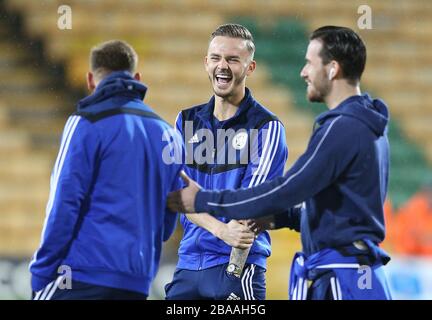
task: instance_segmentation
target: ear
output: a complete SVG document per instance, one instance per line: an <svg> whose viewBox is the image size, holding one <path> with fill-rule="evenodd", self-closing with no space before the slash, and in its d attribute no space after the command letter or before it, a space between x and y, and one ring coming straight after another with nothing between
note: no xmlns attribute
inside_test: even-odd
<svg viewBox="0 0 432 320"><path fill-rule="evenodd" d="M141 77L141 73L137 72L136 74L135 72L134 78L135 80L140 81L141 81L142 75Z"/></svg>
<svg viewBox="0 0 432 320"><path fill-rule="evenodd" d="M330 65L329 71L328 74L329 80L332 80L339 77L341 69L339 63L335 61L331 61L329 65Z"/></svg>
<svg viewBox="0 0 432 320"><path fill-rule="evenodd" d="M249 65L248 68L246 75L249 76L255 71L256 67L256 61L254 60L252 60Z"/></svg>
<svg viewBox="0 0 432 320"><path fill-rule="evenodd" d="M95 90L96 86L95 82L94 75L92 72L88 72L87 75L86 79L87 81L87 86L90 92L93 92Z"/></svg>
<svg viewBox="0 0 432 320"><path fill-rule="evenodd" d="M208 73L208 58L207 54L204 58L204 63L205 69Z"/></svg>

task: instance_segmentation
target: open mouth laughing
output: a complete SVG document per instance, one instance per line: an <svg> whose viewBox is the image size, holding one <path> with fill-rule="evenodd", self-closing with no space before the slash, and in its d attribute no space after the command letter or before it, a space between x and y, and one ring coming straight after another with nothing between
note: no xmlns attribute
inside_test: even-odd
<svg viewBox="0 0 432 320"><path fill-rule="evenodd" d="M225 74L216 74L215 77L216 82L218 86L218 87L223 88L227 88L231 82L233 78L232 75L224 73Z"/></svg>

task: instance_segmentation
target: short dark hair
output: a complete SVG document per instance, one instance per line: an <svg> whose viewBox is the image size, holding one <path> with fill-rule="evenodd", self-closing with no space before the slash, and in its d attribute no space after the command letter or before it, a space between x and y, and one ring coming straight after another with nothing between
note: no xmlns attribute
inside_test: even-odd
<svg viewBox="0 0 432 320"><path fill-rule="evenodd" d="M323 64L327 64L332 60L337 61L341 66L343 77L349 80L350 83L355 83L359 81L365 68L367 54L365 45L359 35L349 28L336 26L325 26L317 29L310 35L310 40L316 39L321 41L323 45L320 54Z"/></svg>
<svg viewBox="0 0 432 320"><path fill-rule="evenodd" d="M247 40L247 43L246 43L248 51L252 54L255 52L255 46L253 37L250 31L245 27L241 25L232 23L230 23L221 25L211 34L210 41L214 39L217 36L222 36Z"/></svg>
<svg viewBox="0 0 432 320"><path fill-rule="evenodd" d="M134 72L138 62L138 57L133 47L124 41L118 40L109 40L111 41L104 42L92 48L90 55L90 67L92 72L100 72L125 71Z"/></svg>

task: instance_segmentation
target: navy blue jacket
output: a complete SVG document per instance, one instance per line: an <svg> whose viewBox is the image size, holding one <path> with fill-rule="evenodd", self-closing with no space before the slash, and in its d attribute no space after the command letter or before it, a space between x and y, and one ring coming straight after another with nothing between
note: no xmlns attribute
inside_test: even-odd
<svg viewBox="0 0 432 320"><path fill-rule="evenodd" d="M184 110L179 114L176 122L178 131L182 134L186 150L186 172L204 188L215 190L228 188L232 189L257 185L265 181L282 175L288 154L285 138L285 130L280 121L268 110L259 104L252 96L248 88L236 114L232 118L221 122L217 121L213 115L214 107L214 97L207 103ZM229 262L231 248L224 241L215 237L211 233L189 221L185 216L181 214L180 218L184 228L184 234L179 249L179 261L177 267L181 269L200 270ZM247 263L254 263L266 269L266 259L271 253L270 238L268 233L264 232L258 236L253 245L248 256ZM231 219L219 218L223 222L227 223ZM225 130L227 138L223 138L224 131L220 130ZM213 139L208 138L213 135Z"/></svg>
<svg viewBox="0 0 432 320"><path fill-rule="evenodd" d="M389 145L387 137L388 109L382 100L373 100L367 95L353 96L347 99L334 109L323 113L316 119L315 128L306 151L283 177L266 182L256 187L231 191L200 191L197 195L195 206L197 212L209 212L215 215L238 219L258 217L279 212L287 218L291 227L301 231L304 253L310 254L322 249L350 245L354 240L367 239L379 244L384 238L385 234L383 212L383 204L386 196L389 170ZM293 210L294 205L305 202L305 210Z"/></svg>
<svg viewBox="0 0 432 320"><path fill-rule="evenodd" d="M177 146L182 147L181 137L166 123L156 116L151 109L142 102L147 88L132 78L128 72L113 72L98 85L94 93L79 102L77 113L70 117L66 124L58 157L52 172L50 193L40 247L35 254L30 266L33 291L39 291L56 278L59 266L63 265L71 267L73 280L148 294L149 287L157 271L161 252L162 242L168 239L175 227L176 215L167 210L165 203L167 194L181 185L178 175L183 166L180 159L169 165L162 158L165 148L171 148L163 135L170 135Z"/></svg>

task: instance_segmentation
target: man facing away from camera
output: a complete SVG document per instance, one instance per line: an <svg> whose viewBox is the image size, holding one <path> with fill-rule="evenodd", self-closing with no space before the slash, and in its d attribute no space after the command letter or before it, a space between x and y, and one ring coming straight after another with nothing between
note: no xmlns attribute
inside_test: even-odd
<svg viewBox="0 0 432 320"><path fill-rule="evenodd" d="M181 138L161 119L143 101L147 88L140 81L140 74L135 72L138 58L133 48L125 42L116 40L103 43L90 51L90 71L87 76L88 89L93 93L78 103L77 110L67 121L63 134L59 153L52 172L50 193L40 247L36 252L30 265L34 300L67 299L147 299L151 283L157 272L161 253L162 242L169 238L175 228L176 216L167 210L165 204L167 193L181 186L178 175L182 167L181 161L171 161L162 158L164 148L170 144L182 149ZM164 142L165 133L174 140Z"/></svg>
<svg viewBox="0 0 432 320"><path fill-rule="evenodd" d="M247 189L215 191L203 190L187 177L183 175L189 186L182 190L171 194L168 199L169 208L185 212L206 212L213 215L237 219L249 219L278 213L270 223L267 219L258 223L259 227L272 228L286 226L301 233L303 251L296 254L292 264L289 294L291 299L391 299L383 267L391 258L377 245L383 241L385 234L383 206L387 191L389 164L389 145L386 132L389 118L388 110L384 102L360 93L360 79L366 63L366 48L360 37L353 30L343 27L328 26L317 29L312 33L306 55L306 63L300 74L307 84L307 98L313 102L324 102L329 110L318 116L306 151L284 176Z"/></svg>

